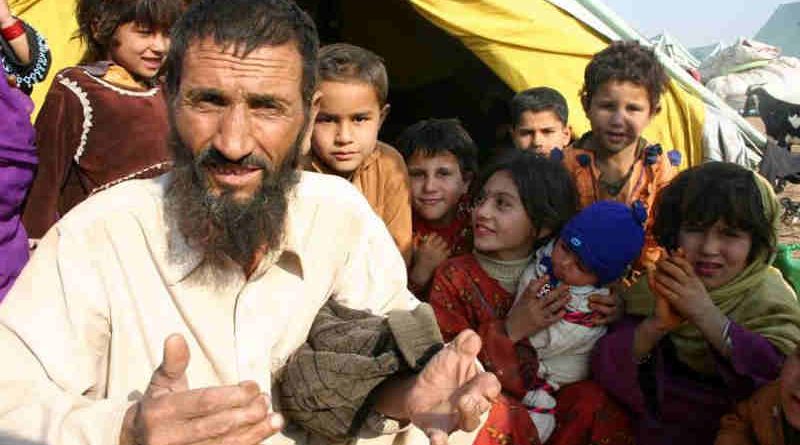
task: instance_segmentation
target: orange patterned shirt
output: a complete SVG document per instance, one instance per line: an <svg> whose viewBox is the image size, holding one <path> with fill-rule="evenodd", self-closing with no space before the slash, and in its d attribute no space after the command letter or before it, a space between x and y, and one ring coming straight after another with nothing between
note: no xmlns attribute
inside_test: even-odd
<svg viewBox="0 0 800 445"><path fill-rule="evenodd" d="M659 144L650 145L642 138L639 147L639 154L634 164L629 178L616 196L611 196L601 187L600 172L595 163L595 152L586 146L586 142L590 136L589 132L563 152L563 161L575 184L579 197L580 208L584 208L599 200L612 200L631 205L638 200L646 206L648 214L645 246L636 268L641 268L645 265L654 263L661 255L662 250L652 235L653 215L653 208L658 192L672 180L677 173L676 165L680 165L680 153L674 150L665 154Z"/></svg>

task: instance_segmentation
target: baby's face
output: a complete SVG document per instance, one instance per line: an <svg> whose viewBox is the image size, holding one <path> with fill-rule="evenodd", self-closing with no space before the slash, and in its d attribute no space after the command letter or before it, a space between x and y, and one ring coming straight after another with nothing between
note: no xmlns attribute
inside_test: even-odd
<svg viewBox="0 0 800 445"><path fill-rule="evenodd" d="M595 285L598 281L598 277L586 267L575 253L565 245L563 241L559 238L554 247L552 254L553 271L557 279L561 282L573 286L580 286Z"/></svg>

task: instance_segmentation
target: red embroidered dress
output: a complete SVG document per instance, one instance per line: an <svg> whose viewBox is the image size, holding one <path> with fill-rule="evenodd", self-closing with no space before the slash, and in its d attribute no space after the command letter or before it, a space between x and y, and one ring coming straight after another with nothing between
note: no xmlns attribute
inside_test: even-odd
<svg viewBox="0 0 800 445"><path fill-rule="evenodd" d="M504 321L513 304L514 296L500 286L498 282L487 274L472 254L450 259L436 270L430 290L430 300L445 341L449 341L465 329L473 329L480 335L483 345L479 358L486 369L495 373L503 386L504 394L493 406L486 423L476 440L475 445L539 444L539 435L529 416L526 408L520 401L536 377L538 362L535 351L527 342L513 343L505 334ZM596 443L611 444L629 444L633 441L628 418L594 382L585 381L565 387L558 392L556 414L557 428L547 445L571 445Z"/></svg>

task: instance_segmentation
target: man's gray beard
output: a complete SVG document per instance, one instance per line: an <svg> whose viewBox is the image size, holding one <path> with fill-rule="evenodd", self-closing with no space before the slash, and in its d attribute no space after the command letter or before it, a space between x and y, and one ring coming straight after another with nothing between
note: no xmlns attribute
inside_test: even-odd
<svg viewBox="0 0 800 445"><path fill-rule="evenodd" d="M259 250L266 249L266 253L282 245L289 195L301 176L297 168L297 158L299 154L299 137L291 149L291 153L277 169L267 161L252 154L236 163L226 161L212 146L194 158L181 139L174 134L172 141L175 157L174 179L166 190L165 213L170 227L178 230L191 248L201 250L205 262L203 282L221 284L237 275L230 273L230 261L234 262L243 267L249 266ZM210 182L205 165L248 165L262 167L262 183L249 199L236 201L233 196L233 190L224 190L217 197L209 190ZM177 237L169 236L170 258L180 261L174 241Z"/></svg>

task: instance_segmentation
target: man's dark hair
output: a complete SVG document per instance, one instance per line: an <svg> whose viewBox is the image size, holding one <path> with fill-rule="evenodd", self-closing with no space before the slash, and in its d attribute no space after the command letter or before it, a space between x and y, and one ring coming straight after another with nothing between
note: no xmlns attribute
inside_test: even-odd
<svg viewBox="0 0 800 445"><path fill-rule="evenodd" d="M105 60L113 44L113 35L119 26L131 22L144 28L155 30L162 30L166 34L180 16L184 7L183 0L78 0L76 7L76 16L79 27L74 37L80 39L86 48L80 62L84 64Z"/></svg>
<svg viewBox="0 0 800 445"><path fill-rule="evenodd" d="M758 255L765 252L769 254L776 248L776 233L771 223L766 216L760 191L756 182L755 173L736 164L720 162L712 162L686 170L678 175L668 186L661 190L655 205L655 216L653 232L659 243L667 249L673 249L677 247L679 231L683 228L704 230L721 220L729 226L751 233L752 245L747 261L751 261Z"/></svg>
<svg viewBox="0 0 800 445"><path fill-rule="evenodd" d="M568 105L563 95L555 89L548 87L536 87L517 93L510 102L512 126L517 127L521 119L522 114L527 111L535 113L547 111L551 111L556 115L563 125L567 126L568 118Z"/></svg>
<svg viewBox="0 0 800 445"><path fill-rule="evenodd" d="M536 231L537 239L542 229L550 229L555 236L578 211L578 195L571 177L562 162L527 151L516 149L502 156L495 162L482 171L479 181L475 184L474 193L476 204L483 198L482 189L491 176L500 171L507 171L516 185L519 196L529 218Z"/></svg>
<svg viewBox="0 0 800 445"><path fill-rule="evenodd" d="M358 82L363 82L372 86L376 93L381 108L387 103L388 93L388 75L382 58L369 50L354 45L343 43L337 43L325 46L320 50L319 59L319 75L321 81Z"/></svg>
<svg viewBox="0 0 800 445"><path fill-rule="evenodd" d="M463 127L458 119L426 119L418 122L403 130L396 143L396 147L407 161L417 152L427 157L433 157L447 152L451 153L457 158L462 176L474 177L477 170L477 147L470 135Z"/></svg>
<svg viewBox="0 0 800 445"><path fill-rule="evenodd" d="M306 108L310 105L316 86L317 55L319 46L318 36L314 22L300 7L290 0L198 0L192 2L188 10L173 28L169 55L166 62L167 76L167 92L172 100L177 96L179 88L185 54L191 44L204 38L211 37L217 45L234 49L237 55L244 57L256 49L265 46L275 46L294 41L303 60L302 96Z"/></svg>
<svg viewBox="0 0 800 445"><path fill-rule="evenodd" d="M647 92L652 114L656 113L659 100L667 85L668 77L653 51L635 41L614 41L607 48L595 54L585 69L583 87L581 91L581 97L585 109L589 108L594 93L604 84L610 81L623 82L627 81L645 88Z"/></svg>

